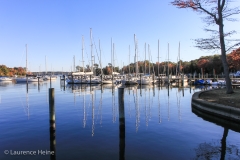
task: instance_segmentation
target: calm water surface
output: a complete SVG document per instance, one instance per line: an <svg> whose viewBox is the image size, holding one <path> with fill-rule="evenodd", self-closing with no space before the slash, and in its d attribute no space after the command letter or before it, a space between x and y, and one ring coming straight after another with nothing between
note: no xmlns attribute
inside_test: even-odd
<svg viewBox="0 0 240 160"><path fill-rule="evenodd" d="M124 101L125 131L120 129L119 114L118 91L117 86L113 87L107 85L101 86L73 85L68 85L64 86L59 80L52 81L52 87L55 91L55 108L56 124L55 138L51 137L49 126L49 98L48 93L50 85L49 81L44 82L39 85L36 83L30 83L27 90L26 84L20 84L0 82L0 160L13 160L18 159L22 160L49 159L63 160L67 159L106 160L124 159L131 160L157 160L162 159L166 160L191 159L240 159L240 129L239 125L213 117L192 109L191 104L191 98L193 93L201 90L201 88L171 88L155 86L129 87L124 89ZM29 151L27 155L15 155L19 151ZM56 154L50 156L50 145ZM48 151L48 154L43 155L43 151ZM35 152L36 155L29 154Z"/></svg>

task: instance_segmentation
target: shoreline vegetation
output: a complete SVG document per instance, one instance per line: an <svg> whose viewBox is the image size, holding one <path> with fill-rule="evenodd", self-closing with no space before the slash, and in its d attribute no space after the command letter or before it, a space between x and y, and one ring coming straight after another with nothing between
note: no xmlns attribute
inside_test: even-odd
<svg viewBox="0 0 240 160"><path fill-rule="evenodd" d="M168 64L169 70L169 74L173 75L177 72L181 71L186 74L192 73L190 74L198 73L207 74L205 73L212 74L223 74L223 67L221 59L221 55L211 55L209 56L202 56L199 58L194 60L188 61L183 61L181 60L176 63L174 62L169 62L165 61L160 63L156 62L157 63L152 63L147 60L145 61L138 61L138 69L139 73L144 73L145 67L146 65L146 70L148 74L153 74L151 73L160 74L167 74L167 62ZM240 48L237 49L232 51L231 53L227 54L227 59L229 67L229 72L235 72L239 70L240 70ZM26 68L24 67L18 67L10 68L5 65L0 65L0 76L7 76L11 77L15 75L17 75L21 76L26 75ZM125 66L121 69L121 71L119 67L115 67L113 66L115 72L129 73L134 73L135 71L135 63L130 63L129 65ZM110 75L112 71L112 66L107 66L102 68L103 74L108 75ZM95 70L96 68L96 73L101 73L101 69L99 67L98 69L99 64L94 64ZM81 71L84 69L83 68L79 66L75 66L77 71ZM84 70L86 71L89 70L90 66L88 64ZM32 74L29 71L28 74ZM130 67L130 72L129 70Z"/></svg>
<svg viewBox="0 0 240 160"><path fill-rule="evenodd" d="M18 67L10 68L4 65L0 65L0 76L7 76L12 77L16 75L21 76L27 75L26 74L26 68L20 67Z"/></svg>

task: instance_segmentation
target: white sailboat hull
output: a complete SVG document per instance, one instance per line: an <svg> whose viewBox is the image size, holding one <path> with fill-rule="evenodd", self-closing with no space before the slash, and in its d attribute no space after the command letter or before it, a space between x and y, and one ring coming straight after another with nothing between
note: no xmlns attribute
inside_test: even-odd
<svg viewBox="0 0 240 160"><path fill-rule="evenodd" d="M115 82L115 80L111 81L113 80L104 80L103 79L102 84L114 84Z"/></svg>
<svg viewBox="0 0 240 160"><path fill-rule="evenodd" d="M5 77L1 77L0 80L1 81L12 81L12 78Z"/></svg>

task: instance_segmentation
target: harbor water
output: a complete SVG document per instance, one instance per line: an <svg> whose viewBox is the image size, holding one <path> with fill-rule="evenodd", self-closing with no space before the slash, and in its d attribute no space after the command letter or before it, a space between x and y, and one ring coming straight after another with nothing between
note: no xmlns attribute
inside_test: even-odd
<svg viewBox="0 0 240 160"><path fill-rule="evenodd" d="M49 95L50 81L46 81L39 83L30 83L27 85L24 83L0 82L0 160L43 160L48 159L63 160L67 159L96 160L113 160L117 159L136 160L157 160L162 159L166 160L187 159L240 159L240 125L211 116L193 109L191 105L192 94L203 89L211 89L208 87L195 86L175 87L161 86L157 85L153 86L131 86L123 89L123 97L119 97L119 86L105 85L65 85L58 79L51 82L51 87L54 88L54 104L50 103ZM55 118L54 125L54 129L51 129L50 114L54 114ZM49 108L54 106L54 111Z"/></svg>

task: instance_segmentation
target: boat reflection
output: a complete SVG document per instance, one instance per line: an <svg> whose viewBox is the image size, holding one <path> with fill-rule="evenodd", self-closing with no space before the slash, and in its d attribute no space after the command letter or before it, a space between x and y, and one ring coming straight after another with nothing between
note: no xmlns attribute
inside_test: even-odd
<svg viewBox="0 0 240 160"><path fill-rule="evenodd" d="M9 86L10 85L14 83L11 81L0 81L0 86L5 87Z"/></svg>
<svg viewBox="0 0 240 160"><path fill-rule="evenodd" d="M155 112L157 112L158 120L159 125L166 117L166 121L172 121L177 117L178 121L182 121L183 114L182 109L182 102L184 99L185 94L189 97L189 92L194 91L193 92L202 90L203 89L212 89L212 86L192 86L190 85L186 87L184 86L177 87L168 85L156 85L121 85L124 89L124 93L126 97L125 103L126 111L127 115L131 118L133 117L135 122L135 131L138 132L140 127L144 122L144 126L148 127L150 122L154 119ZM105 84L103 85L97 84L93 85L85 84L66 84L66 91L73 93L74 97L74 104L76 105L75 101L80 101L74 96L78 95L81 100L82 112L83 117L82 120L83 128L86 128L87 122L91 121L92 132L92 136L94 136L95 128L96 123L99 123L99 116L100 118L100 123L102 126L102 108L105 103L104 99L108 98L109 102L107 103L111 109L109 110L112 116L111 122L116 124L117 120L119 111L117 106L118 90L120 85ZM88 105L91 109L91 116L87 115ZM175 114L175 118L171 116ZM106 107L103 108L106 109Z"/></svg>

